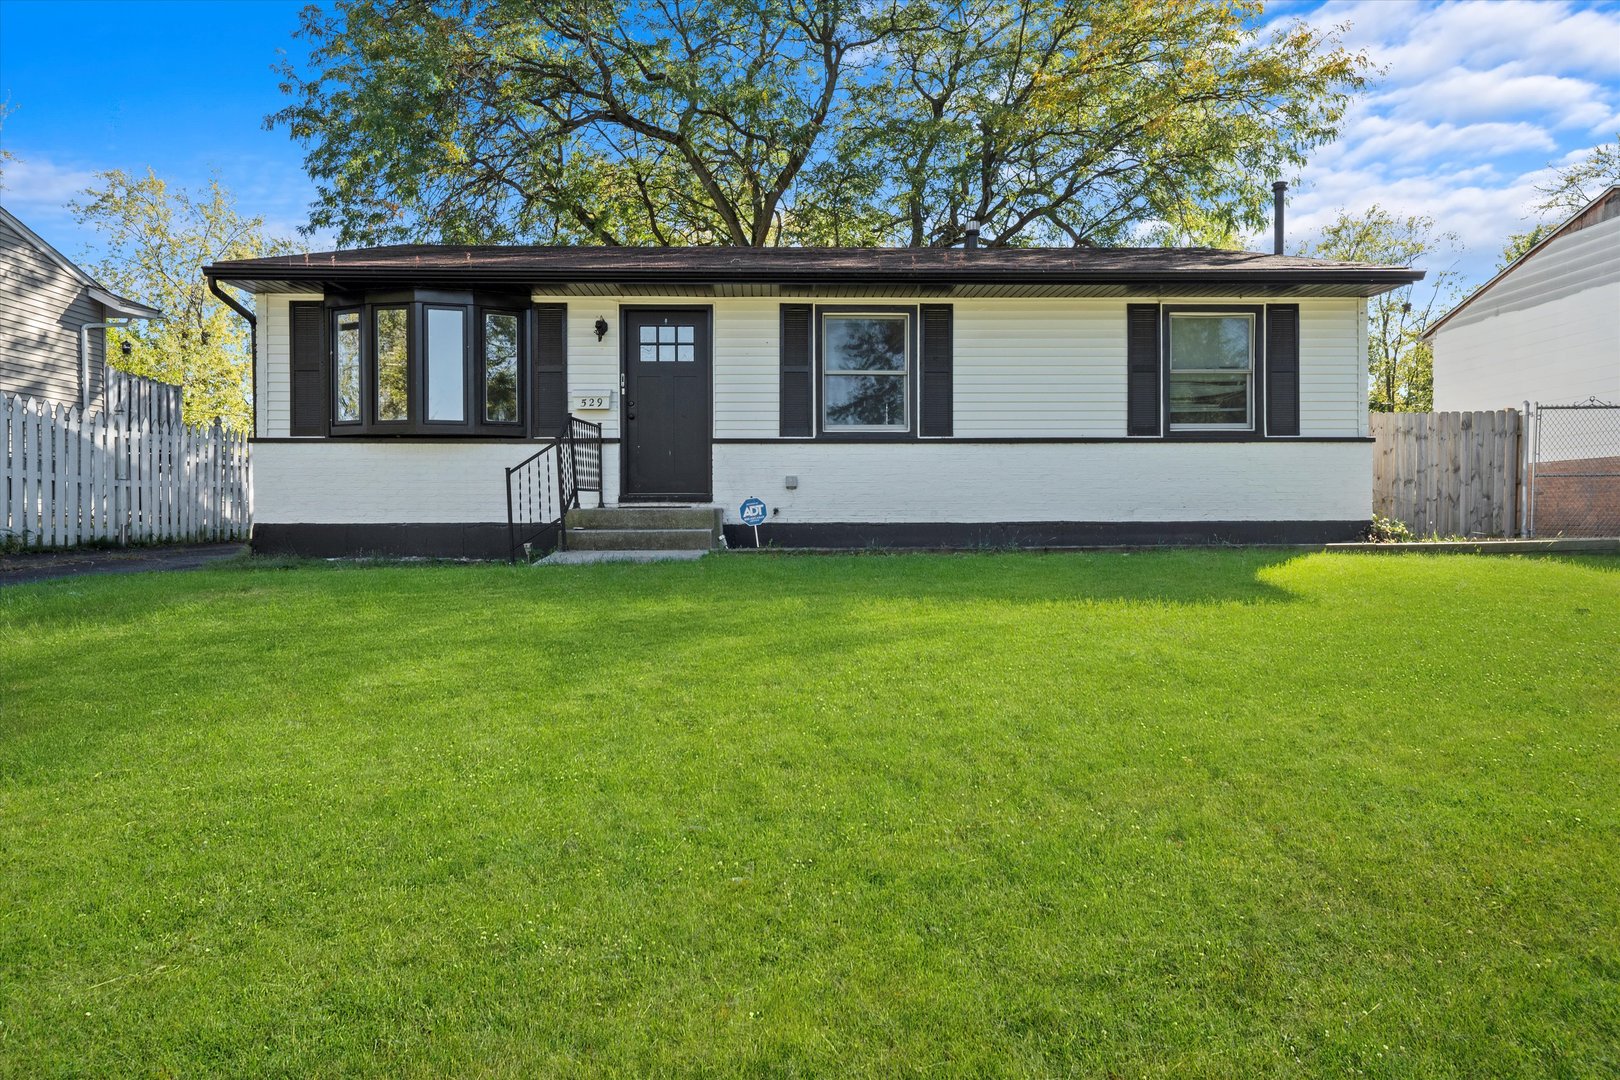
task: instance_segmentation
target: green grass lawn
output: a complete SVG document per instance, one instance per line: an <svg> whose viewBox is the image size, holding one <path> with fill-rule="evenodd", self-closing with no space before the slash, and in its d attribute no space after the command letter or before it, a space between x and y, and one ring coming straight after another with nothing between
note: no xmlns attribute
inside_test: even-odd
<svg viewBox="0 0 1620 1080"><path fill-rule="evenodd" d="M0 590L0 1074L340 1075L1165 1075L1615 1076L1620 1062L1620 560L1314 555L1256 551L1067 555L728 557L660 566L252 568L70 580Z"/></svg>

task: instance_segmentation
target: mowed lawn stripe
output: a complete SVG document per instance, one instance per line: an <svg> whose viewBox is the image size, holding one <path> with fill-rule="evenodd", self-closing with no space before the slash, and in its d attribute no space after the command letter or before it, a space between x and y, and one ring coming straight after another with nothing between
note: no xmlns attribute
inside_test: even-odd
<svg viewBox="0 0 1620 1080"><path fill-rule="evenodd" d="M792 557L727 555L687 564L553 568L305 565L71 580L0 590L0 1071L15 1073L954 1075L1144 1074L1605 1075L1620 1069L1620 561L1176 551L1132 554Z"/></svg>

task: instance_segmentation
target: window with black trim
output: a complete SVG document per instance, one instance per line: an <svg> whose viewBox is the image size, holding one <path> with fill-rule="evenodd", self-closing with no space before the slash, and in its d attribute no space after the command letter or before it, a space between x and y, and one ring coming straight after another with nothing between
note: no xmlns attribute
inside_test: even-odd
<svg viewBox="0 0 1620 1080"><path fill-rule="evenodd" d="M361 321L361 309L339 310L335 318L336 329L334 347L336 390L334 397L334 422L340 424L358 424L362 422L361 407L362 402Z"/></svg>
<svg viewBox="0 0 1620 1080"><path fill-rule="evenodd" d="M910 317L909 313L827 312L821 316L822 396L823 428L829 432L907 432L910 427Z"/></svg>
<svg viewBox="0 0 1620 1080"><path fill-rule="evenodd" d="M514 424L519 422L519 391L520 315L507 312L486 312L483 317L482 378L483 419L487 423Z"/></svg>
<svg viewBox="0 0 1620 1080"><path fill-rule="evenodd" d="M1249 431L1255 428L1256 316L1243 312L1171 312L1168 316L1168 398L1169 424L1171 431Z"/></svg>
<svg viewBox="0 0 1620 1080"><path fill-rule="evenodd" d="M328 298L332 434L489 435L523 435L527 328L523 298L417 290Z"/></svg>

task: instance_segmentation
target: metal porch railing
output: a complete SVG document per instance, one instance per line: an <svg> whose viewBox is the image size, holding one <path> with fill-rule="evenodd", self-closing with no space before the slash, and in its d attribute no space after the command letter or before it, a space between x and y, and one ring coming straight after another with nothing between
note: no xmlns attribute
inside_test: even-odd
<svg viewBox="0 0 1620 1080"><path fill-rule="evenodd" d="M509 557L515 563L521 555L528 559L537 549L542 553L566 547L566 513L580 506L580 492L595 491L598 506L602 505L602 426L570 415L559 434L521 462L506 469Z"/></svg>

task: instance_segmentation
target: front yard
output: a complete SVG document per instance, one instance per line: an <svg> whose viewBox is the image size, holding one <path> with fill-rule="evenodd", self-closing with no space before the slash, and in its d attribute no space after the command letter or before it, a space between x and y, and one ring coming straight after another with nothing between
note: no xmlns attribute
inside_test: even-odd
<svg viewBox="0 0 1620 1080"><path fill-rule="evenodd" d="M0 590L0 1074L781 1075L1615 1075L1620 1048L1620 560L1169 552L1122 555L734 556L660 566L235 569L62 581Z"/></svg>

